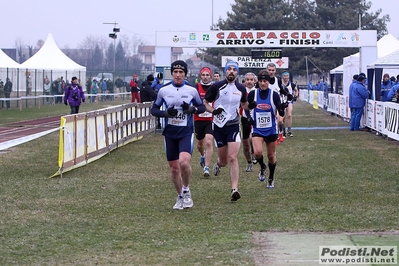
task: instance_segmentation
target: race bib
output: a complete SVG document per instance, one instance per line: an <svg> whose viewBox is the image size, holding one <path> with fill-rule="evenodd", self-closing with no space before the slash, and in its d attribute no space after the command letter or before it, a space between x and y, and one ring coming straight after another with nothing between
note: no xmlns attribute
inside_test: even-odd
<svg viewBox="0 0 399 266"><path fill-rule="evenodd" d="M169 118L168 119L168 124L175 126L187 126L187 122L188 118L187 114L184 114L182 108L176 108L178 111L177 115L175 117Z"/></svg>
<svg viewBox="0 0 399 266"><path fill-rule="evenodd" d="M220 128L222 128L227 122L231 118L231 114L228 113L224 110L221 114L215 115L213 117L213 123L219 127ZM220 104L216 109L221 108L223 108L224 109Z"/></svg>
<svg viewBox="0 0 399 266"><path fill-rule="evenodd" d="M272 121L271 112L257 112L256 115L256 127L259 128L268 128L272 127Z"/></svg>
<svg viewBox="0 0 399 266"><path fill-rule="evenodd" d="M200 117L204 118L208 118L212 117L212 113L205 111L205 112L198 115ZM212 105L208 103L210 106Z"/></svg>

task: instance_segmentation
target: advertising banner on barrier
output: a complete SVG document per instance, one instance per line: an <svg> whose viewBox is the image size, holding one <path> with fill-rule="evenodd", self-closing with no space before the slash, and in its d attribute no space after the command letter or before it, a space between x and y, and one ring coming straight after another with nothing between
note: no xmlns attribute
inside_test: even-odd
<svg viewBox="0 0 399 266"><path fill-rule="evenodd" d="M385 129L383 133L387 135L389 137L396 140L399 140L399 104L395 103L388 102L384 102L384 119L386 124L384 129Z"/></svg>
<svg viewBox="0 0 399 266"><path fill-rule="evenodd" d="M58 164L59 169L52 177L56 176L73 169L87 164L102 157L118 147L140 139L146 134L155 130L155 120L150 114L151 103L132 103L123 105L110 107L94 111L61 117Z"/></svg>

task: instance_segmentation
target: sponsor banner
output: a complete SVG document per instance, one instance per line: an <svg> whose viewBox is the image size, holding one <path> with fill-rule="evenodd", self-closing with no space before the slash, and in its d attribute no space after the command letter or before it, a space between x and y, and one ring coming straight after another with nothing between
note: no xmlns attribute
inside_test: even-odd
<svg viewBox="0 0 399 266"><path fill-rule="evenodd" d="M337 114L339 114L339 95L337 94L328 94L328 106L327 111Z"/></svg>
<svg viewBox="0 0 399 266"><path fill-rule="evenodd" d="M380 101L377 101L375 107L376 130L381 133L386 134L385 131L385 126L384 107L384 103Z"/></svg>
<svg viewBox="0 0 399 266"><path fill-rule="evenodd" d="M375 122L375 101L373 100L367 100L366 105L366 111L365 115L366 119L366 126L372 129L376 129Z"/></svg>
<svg viewBox="0 0 399 266"><path fill-rule="evenodd" d="M221 65L224 66L229 59L238 63L240 68L261 68L265 69L269 63L274 63L276 66L276 68L280 68L285 69L289 68L289 61L288 57L284 57L275 59L269 59L265 58L261 59L254 59L250 56L222 56L221 61Z"/></svg>
<svg viewBox="0 0 399 266"><path fill-rule="evenodd" d="M399 104L395 103L388 102L384 102L384 117L385 123L384 134L385 134L389 137L396 140L399 140Z"/></svg>
<svg viewBox="0 0 399 266"><path fill-rule="evenodd" d="M338 265L342 264L344 265L359 264L363 265L368 264L373 264L383 265L387 264L396 265L397 263L397 246L319 246L319 264L331 264Z"/></svg>
<svg viewBox="0 0 399 266"><path fill-rule="evenodd" d="M223 31L162 31L156 32L156 46L179 47L200 47L205 48L218 47L223 48L238 47L271 48L294 47L353 47L376 46L377 38L377 31L373 30L276 30L248 30L242 31L227 30Z"/></svg>

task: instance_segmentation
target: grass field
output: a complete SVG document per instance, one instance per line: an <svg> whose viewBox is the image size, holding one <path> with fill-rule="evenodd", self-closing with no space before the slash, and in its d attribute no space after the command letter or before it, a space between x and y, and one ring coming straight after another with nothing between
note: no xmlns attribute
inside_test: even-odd
<svg viewBox="0 0 399 266"><path fill-rule="evenodd" d="M172 211L175 195L163 149L163 139L160 133L152 134L139 141L127 145L89 165L64 174L62 178L47 178L57 171L58 133L54 133L14 148L0 155L0 265L203 265L257 265L254 258L257 245L253 238L253 232L313 232L322 233L391 232L394 237L383 243L397 243L399 192L399 151L397 142L383 139L370 132L352 132L347 129L312 130L311 127L326 127L349 126L346 122L321 110L314 110L309 104L297 102L294 111L294 127L309 127L309 130L293 130L295 137L286 139L277 149L276 188L270 191L258 179L258 164L254 168L255 172L245 173L245 158L240 151L240 178L239 187L242 197L237 203L231 203L228 168L223 168L219 177L203 178L199 162L199 154L195 150L192 162L193 174L191 186L194 203L194 209L179 211ZM373 246L373 241L361 241ZM7 112L9 121L13 112Z"/></svg>

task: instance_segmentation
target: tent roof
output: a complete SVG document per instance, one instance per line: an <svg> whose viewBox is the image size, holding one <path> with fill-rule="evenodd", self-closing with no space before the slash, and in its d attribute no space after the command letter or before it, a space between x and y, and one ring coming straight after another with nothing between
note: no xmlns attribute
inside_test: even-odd
<svg viewBox="0 0 399 266"><path fill-rule="evenodd" d="M372 63L367 65L368 68L375 68L379 67L386 68L399 68L399 50L397 50L383 57L379 58L375 61Z"/></svg>
<svg viewBox="0 0 399 266"><path fill-rule="evenodd" d="M11 58L5 53L0 48L0 68L20 68L20 64L15 61Z"/></svg>
<svg viewBox="0 0 399 266"><path fill-rule="evenodd" d="M78 64L71 59L62 52L57 45L54 40L51 33L50 33L47 38L43 46L37 53L20 65L21 68L32 69L55 70L80 70L84 71L87 68Z"/></svg>
<svg viewBox="0 0 399 266"><path fill-rule="evenodd" d="M391 34L386 34L388 35L384 35L381 39L377 41L377 58L380 58L385 56L397 50L399 46L399 40L396 38ZM354 56L359 57L359 52L349 56L347 57L351 57Z"/></svg>
<svg viewBox="0 0 399 266"><path fill-rule="evenodd" d="M337 74L341 73L342 75L344 68L343 64L342 64L337 67L331 70L330 69L330 74Z"/></svg>

